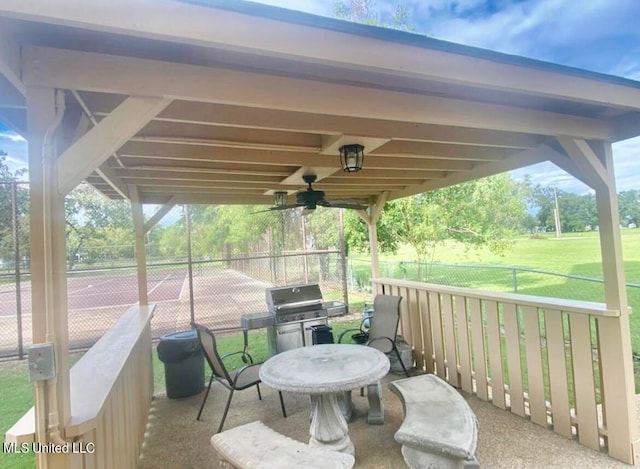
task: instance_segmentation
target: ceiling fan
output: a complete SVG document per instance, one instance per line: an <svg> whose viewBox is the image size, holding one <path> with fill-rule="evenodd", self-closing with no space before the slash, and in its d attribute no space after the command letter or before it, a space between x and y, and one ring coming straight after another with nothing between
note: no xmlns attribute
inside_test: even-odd
<svg viewBox="0 0 640 469"><path fill-rule="evenodd" d="M332 208L341 208L359 210L365 210L368 208L366 205L354 204L338 201L329 201L325 199L325 191L313 190L312 185L318 177L314 174L302 175L303 179L308 185L307 189L296 193L296 204L278 205L270 208L266 211L282 210L300 207L305 207L306 210L315 210L317 206Z"/></svg>

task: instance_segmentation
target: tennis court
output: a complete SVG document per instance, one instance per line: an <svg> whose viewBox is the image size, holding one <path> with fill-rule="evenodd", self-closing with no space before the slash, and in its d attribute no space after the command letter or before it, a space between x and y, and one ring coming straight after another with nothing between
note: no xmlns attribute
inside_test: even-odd
<svg viewBox="0 0 640 469"><path fill-rule="evenodd" d="M113 271L74 272L68 276L68 312L70 348L83 348L91 346L118 318L127 308L138 301L136 269L125 269ZM235 270L219 266L207 266L194 269L193 278L194 317L195 321L217 329L239 328L241 314L263 311L265 307L265 289L273 285L252 278ZM158 337L164 334L190 328L191 315L189 279L187 268L165 267L148 269L148 288L149 302L157 304L152 324L153 337ZM0 356L16 356L18 348L18 322L16 308L16 291L15 284L0 285ZM22 282L21 289L23 348L31 344L31 327L33 318L31 300L30 283Z"/></svg>

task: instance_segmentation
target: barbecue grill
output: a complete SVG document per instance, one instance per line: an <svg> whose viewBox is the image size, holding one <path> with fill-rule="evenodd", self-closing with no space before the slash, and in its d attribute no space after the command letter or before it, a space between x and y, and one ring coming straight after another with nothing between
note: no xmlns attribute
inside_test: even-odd
<svg viewBox="0 0 640 469"><path fill-rule="evenodd" d="M271 355L295 348L312 345L312 326L327 325L328 317L343 315L347 313L347 304L337 301L324 302L320 288L318 284L297 285L271 288L266 290L267 317L273 319L264 321L267 331L269 354Z"/></svg>

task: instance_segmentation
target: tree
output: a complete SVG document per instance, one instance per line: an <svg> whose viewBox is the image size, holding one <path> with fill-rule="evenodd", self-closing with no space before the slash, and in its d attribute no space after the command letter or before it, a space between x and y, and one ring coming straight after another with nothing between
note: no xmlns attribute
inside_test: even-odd
<svg viewBox="0 0 640 469"><path fill-rule="evenodd" d="M562 192L558 198L558 202L560 214L560 221L563 232L584 232L587 226L594 226L598 224L596 203L594 195L590 194L579 195L575 194Z"/></svg>
<svg viewBox="0 0 640 469"><path fill-rule="evenodd" d="M378 250L383 253L397 253L400 240L396 229L400 221L395 219L399 214L391 210L391 203L386 203L382 211L387 215L379 219L376 226L377 230ZM344 219L345 227L345 239L347 246L347 252L351 249L357 252L370 252L368 228L365 222L351 210L346 210Z"/></svg>
<svg viewBox="0 0 640 469"><path fill-rule="evenodd" d="M98 193L92 186L82 183L66 196L65 203L68 269L72 270L77 262L82 261L90 264L100 261L128 258L133 258L134 235L130 204L125 200L111 200Z"/></svg>
<svg viewBox="0 0 640 469"><path fill-rule="evenodd" d="M259 213L265 207L250 205L194 205L190 207L191 225L192 255L194 259L209 259L226 257L230 255L249 252L258 253L262 250L266 250L262 244L270 229L273 235L272 239L278 250L284 250L283 236L292 231L291 226L296 223L289 211L279 213L267 212ZM178 220L163 229L159 237L159 250L162 255L173 258L184 258L187 254L185 216L184 211Z"/></svg>
<svg viewBox="0 0 640 469"><path fill-rule="evenodd" d="M618 198L620 220L624 227L632 223L640 226L640 190L627 190L619 193Z"/></svg>
<svg viewBox="0 0 640 469"><path fill-rule="evenodd" d="M19 257L24 258L29 258L29 226L28 221L29 213L28 206L29 193L23 184L18 184L17 179L24 173L24 169L12 173L6 162L7 153L0 149L0 265L7 264L13 264L16 256L16 245L20 248ZM17 229L17 240L14 234L14 222Z"/></svg>
<svg viewBox="0 0 640 469"><path fill-rule="evenodd" d="M540 229L544 231L551 231L555 230L554 210L556 209L555 200L557 196L560 218L561 232L581 232L590 227L594 227L598 224L596 202L593 194L587 194L579 195L538 185L530 188L531 196L528 205L528 211L534 214Z"/></svg>
<svg viewBox="0 0 640 469"><path fill-rule="evenodd" d="M340 249L338 210L334 209L318 207L317 209L306 215L307 237L313 240L313 245L314 249L324 250L331 249Z"/></svg>
<svg viewBox="0 0 640 469"><path fill-rule="evenodd" d="M396 5L392 13L382 18L375 10L375 2L372 0L348 0L347 2L340 0L334 1L334 14L336 18L358 23L366 24L411 32L415 30L414 26L408 21L408 12L407 7L399 4Z"/></svg>
<svg viewBox="0 0 640 469"><path fill-rule="evenodd" d="M416 196L417 226L422 219L431 226L427 228L420 226L410 229L403 237L416 248L419 257L424 258L428 249L432 249L447 238L461 242L470 247L486 246L494 252L502 253L511 245L513 237L517 232L524 215L524 205L517 186L507 173L494 176L444 188Z"/></svg>
<svg viewBox="0 0 640 469"><path fill-rule="evenodd" d="M386 204L378 222L378 227L384 227L386 233L378 238L385 240L388 249L396 249L399 243L405 243L414 247L418 261L424 261L433 255L435 248L446 240L451 239L464 243L468 247L486 246L493 251L502 253L511 245L513 235L517 233L526 215L520 187L506 173L392 201ZM351 242L356 241L354 248L360 250L364 243L359 242L367 235L360 225L356 225L359 234L350 233L347 239Z"/></svg>

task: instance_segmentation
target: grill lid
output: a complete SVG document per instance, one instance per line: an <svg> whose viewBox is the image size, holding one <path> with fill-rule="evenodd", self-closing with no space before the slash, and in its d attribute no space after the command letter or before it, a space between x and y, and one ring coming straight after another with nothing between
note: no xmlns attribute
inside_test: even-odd
<svg viewBox="0 0 640 469"><path fill-rule="evenodd" d="M287 312L317 308L322 308L322 295L318 284L305 284L303 285L298 285L270 288L266 290L266 301L269 312L274 313L287 311Z"/></svg>

